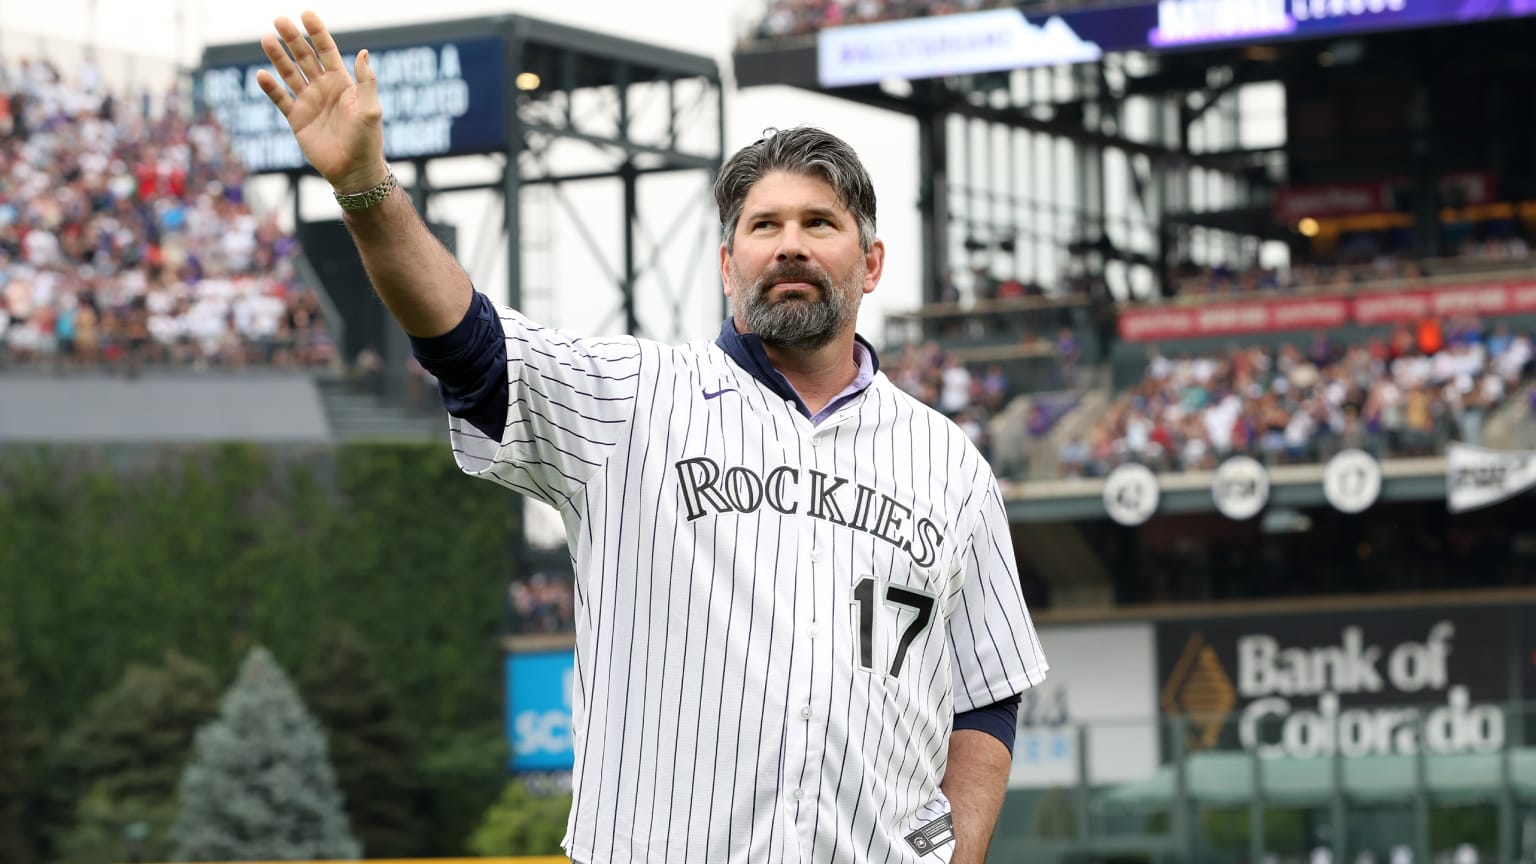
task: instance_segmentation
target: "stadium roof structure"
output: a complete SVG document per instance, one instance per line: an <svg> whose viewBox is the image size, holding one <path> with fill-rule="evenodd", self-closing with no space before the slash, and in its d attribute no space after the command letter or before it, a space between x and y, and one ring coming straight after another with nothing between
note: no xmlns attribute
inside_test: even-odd
<svg viewBox="0 0 1536 864"><path fill-rule="evenodd" d="M1402 176L1415 179L1396 204L1413 209L1415 254L1436 257L1437 176L1502 162L1502 186L1526 194L1536 187L1536 160L1489 157L1488 140L1527 140L1525 115L1481 108L1482 99L1519 98L1518 82L1536 66L1528 50L1536 19L1521 6L1431 0L1380 12L1323 11L1306 20L1254 20L1291 6L1233 0L1137 0L1125 4L1039 5L828 28L812 35L742 42L732 55L737 86L787 85L912 117L917 125L927 304L939 302L944 278L988 258L1049 286L1064 259L1106 279L1116 297L1150 296L1171 264L1220 242L1234 251L1267 242L1299 244L1297 220L1277 216L1276 199L1286 189ZM1285 117L1259 124L1285 133L1248 140L1241 96L1251 84L1282 84Z"/></svg>
<svg viewBox="0 0 1536 864"><path fill-rule="evenodd" d="M720 78L717 63L708 57L520 15L502 15L425 22L402 26L335 32L341 50L351 53L366 46L372 50L398 45L447 41L464 38L495 37L507 40L509 47L530 46L540 49L561 49L586 56L586 62L561 68L563 90L612 85L617 79L615 69L628 66L631 84L687 77ZM204 54L202 67L234 65L245 61L265 65L265 57L256 41L208 46Z"/></svg>
<svg viewBox="0 0 1536 864"><path fill-rule="evenodd" d="M641 178L665 173L700 172L712 179L721 164L724 144L723 97L718 66L711 58L523 16L510 14L335 33L349 67L357 50L366 47L378 76L386 117L386 154L392 164L412 166L400 177L422 213L437 195L489 191L502 196L501 231L496 246L505 252L509 303L526 308L521 247L528 243L519 192L540 185L559 195L562 184L611 180L623 189L614 207L625 215L621 234L612 245L623 258L609 267L620 297L616 314L625 331L672 339L676 334L642 324L635 290L647 262L661 259L660 248L678 235L671 225L644 228ZM193 82L195 100L220 120L249 173L286 173L294 182L312 174L285 125L255 84L255 72L269 65L257 41L208 46ZM482 182L435 184L428 177L428 164L442 157L477 155L499 160L499 178ZM596 257L607 256L600 232L585 222L577 208L566 209ZM661 285L674 325L686 303L687 286ZM474 277L476 261L457 251ZM298 194L292 195L296 222L301 222ZM467 254L483 259L487 243Z"/></svg>
<svg viewBox="0 0 1536 864"><path fill-rule="evenodd" d="M701 294L714 287L709 270L667 271L666 260L704 261L704 244L719 242L710 192L724 156L724 112L720 70L712 58L522 16L509 14L334 33L349 66L360 48L368 48L385 111L385 153L424 218L481 288L494 293L492 279L506 278L506 302L545 319L558 289L553 278L535 282L538 264L555 261L554 231L561 212L601 273L596 287L611 286L618 302L595 332L621 331L673 342L695 331L683 317L702 308ZM254 81L268 62L255 40L208 47L192 84L197 105L219 119L248 172L286 175L302 252L296 265L316 286L346 357L381 342L386 395L403 402L408 387L410 348L402 330L385 319L332 206L323 220L305 224L299 185L311 172L286 125ZM479 194L486 215L463 230L439 221L431 206L440 196ZM474 182L433 182L432 162L462 156L479 157L489 168ZM600 214L572 203L566 187L614 194ZM508 549L512 572L522 572L536 556L519 529ZM665 179L690 174L701 176L697 198ZM587 308L604 306L602 298L582 296Z"/></svg>

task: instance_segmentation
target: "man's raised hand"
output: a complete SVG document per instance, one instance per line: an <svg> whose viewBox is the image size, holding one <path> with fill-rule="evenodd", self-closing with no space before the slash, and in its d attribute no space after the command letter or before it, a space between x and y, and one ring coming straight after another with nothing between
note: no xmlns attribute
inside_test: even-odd
<svg viewBox="0 0 1536 864"><path fill-rule="evenodd" d="M307 160L340 193L360 192L384 181L389 173L383 154L382 113L375 76L366 49L359 52L355 61L356 80L348 73L337 45L317 14L308 10L300 16L309 38L287 17L278 17L274 23L276 35L265 35L260 42L277 75L264 69L257 73L258 84L288 122Z"/></svg>

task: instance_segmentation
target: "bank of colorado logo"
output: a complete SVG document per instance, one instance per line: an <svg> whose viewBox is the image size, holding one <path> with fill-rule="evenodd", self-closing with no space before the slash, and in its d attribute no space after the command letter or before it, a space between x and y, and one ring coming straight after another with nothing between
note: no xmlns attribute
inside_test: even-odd
<svg viewBox="0 0 1536 864"><path fill-rule="evenodd" d="M1188 718L1191 749L1213 748L1233 728L1240 746L1265 758L1308 758L1339 753L1347 757L1424 752L1440 754L1497 753L1505 745L1506 717L1498 705L1473 703L1469 687L1452 680L1449 659L1454 652L1455 623L1443 619L1432 624L1421 639L1409 639L1394 645L1371 644L1360 626L1343 627L1335 644L1311 647L1287 646L1274 636L1255 632L1235 639L1236 674L1232 673L1202 632L1192 634L1164 686L1163 711ZM1352 699L1368 699L1372 705L1345 704Z"/></svg>

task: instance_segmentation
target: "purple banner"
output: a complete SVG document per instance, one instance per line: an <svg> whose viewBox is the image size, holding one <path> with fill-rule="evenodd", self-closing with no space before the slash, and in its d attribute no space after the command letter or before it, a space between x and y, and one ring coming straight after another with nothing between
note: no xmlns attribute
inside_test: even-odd
<svg viewBox="0 0 1536 864"><path fill-rule="evenodd" d="M1040 27L1057 17L1079 38L1104 52L1177 50L1204 46L1360 34L1395 29L1438 26L1536 15L1536 0L1165 0L1156 4L1061 13L1055 16L1026 15L1030 23Z"/></svg>

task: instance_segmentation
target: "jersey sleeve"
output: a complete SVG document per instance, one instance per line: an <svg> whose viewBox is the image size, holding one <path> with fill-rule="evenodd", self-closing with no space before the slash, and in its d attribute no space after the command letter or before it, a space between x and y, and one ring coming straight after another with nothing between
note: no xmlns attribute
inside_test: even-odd
<svg viewBox="0 0 1536 864"><path fill-rule="evenodd" d="M535 324L519 313L503 306L496 306L507 346L507 409L505 425L498 440L461 418L450 418L450 436L456 462L465 473L489 479L561 509L598 472L614 448L624 441L634 420L642 350L636 338L586 339Z"/></svg>
<svg viewBox="0 0 1536 864"><path fill-rule="evenodd" d="M948 624L954 687L954 709L957 714L994 704L1043 681L1048 665L1024 600L1004 506L996 480L989 475L984 480L988 486L972 531L957 551L961 583L959 600L950 616Z"/></svg>

